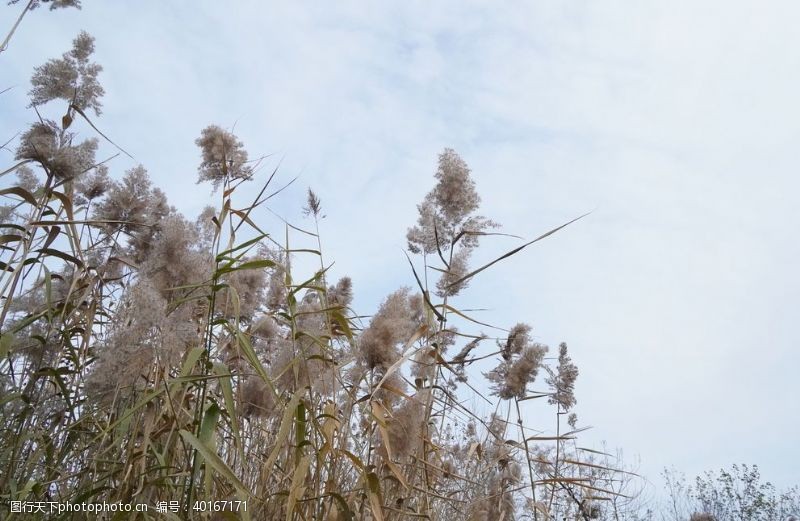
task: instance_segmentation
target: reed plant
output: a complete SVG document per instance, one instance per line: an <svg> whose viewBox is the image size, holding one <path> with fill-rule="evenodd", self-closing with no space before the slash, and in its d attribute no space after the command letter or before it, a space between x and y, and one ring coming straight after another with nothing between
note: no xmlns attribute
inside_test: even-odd
<svg viewBox="0 0 800 521"><path fill-rule="evenodd" d="M508 324L487 324L458 303L473 278L574 222L564 223L514 247L482 265L472 265L473 254L485 241L513 240L498 231L499 224L478 214L480 198L468 166L453 149L444 149L435 165L434 186L417 208L416 222L407 230L408 285L390 292L375 311L355 310L352 303L359 276L333 278L320 233L323 200L309 189L305 203L307 221L267 229L258 221L284 186L275 171L265 176L234 133L216 124L200 130L198 182L208 183L211 205L193 220L176 211L142 165L112 175L113 162L95 157L101 140L124 152L99 130L103 91L92 36L81 32L68 52L34 69L29 103L39 117L19 136L14 163L3 170L0 248L0 497L3 519L42 518L37 514L11 512L10 502L149 504L148 512L116 512L108 519L454 520L605 519L626 495L619 485L630 478L610 455L579 446L574 387L579 372L565 343L554 350L534 340L531 328L508 311ZM552 424L530 425L526 412L535 406L552 410ZM293 268L299 258L311 258L316 268L305 274ZM49 519L81 519L82 513L47 514ZM50 7L70 7L78 2L53 2ZM483 406L466 407L468 397Z"/></svg>

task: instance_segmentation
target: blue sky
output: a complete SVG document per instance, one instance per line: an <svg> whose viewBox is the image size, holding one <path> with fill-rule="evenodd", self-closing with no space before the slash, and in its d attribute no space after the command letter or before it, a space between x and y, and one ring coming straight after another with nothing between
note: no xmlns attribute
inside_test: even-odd
<svg viewBox="0 0 800 521"><path fill-rule="evenodd" d="M300 179L277 199L273 210L299 222L305 187L312 186L324 204L323 245L336 273L353 276L359 310L366 313L397 286L414 284L403 253L405 229L415 221L415 206L431 187L438 152L454 147L471 167L483 200L482 213L503 224L503 231L531 237L587 211L591 216L486 273L461 297L459 306L488 308L480 318L502 325L530 321L539 341L554 345L567 340L580 369L577 411L582 423L594 425L586 443L622 447L629 459L641 458L641 472L656 481L660 469L671 464L690 474L739 462L758 463L764 476L783 486L796 482L800 433L798 317L798 176L800 125L800 42L795 25L800 5L790 2L545 2L266 3L262 2L103 2L85 0L83 10L35 11L26 18L0 61L0 88L15 86L1 97L0 143L36 118L25 106L31 68L65 51L81 28L94 35L106 93L100 127L141 162L180 210L193 217L210 199L209 186L195 184L199 154L193 141L208 123L234 128L253 157L268 154L264 174L280 162L281 180ZM511 239L485 243L484 260L517 244ZM21 7L0 8L0 25L9 28ZM121 156L110 167L116 177L137 163ZM0 151L4 164L12 160L10 151Z"/></svg>

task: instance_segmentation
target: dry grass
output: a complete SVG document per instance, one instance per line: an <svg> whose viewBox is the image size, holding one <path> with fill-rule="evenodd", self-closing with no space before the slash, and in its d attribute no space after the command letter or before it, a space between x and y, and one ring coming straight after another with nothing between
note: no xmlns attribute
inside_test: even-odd
<svg viewBox="0 0 800 521"><path fill-rule="evenodd" d="M275 189L272 176L262 182L257 198L246 198L258 170L234 135L218 127L207 127L198 141L204 155L199 177L214 184L217 204L193 222L174 212L140 167L114 182L94 157L95 141L78 141L73 124L106 140L85 112L100 105L97 76L84 40L69 54L35 71L36 109L65 110L61 123L41 119L23 136L16 162L3 175L21 174L0 193L5 200L0 247L2 303L0 349L0 497L5 501L150 504L150 513L116 515L116 519L452 520L587 519L623 512L629 474L615 468L614 458L581 448L576 441L581 430L570 416L576 370L563 346L560 359L545 358L547 347L532 341L525 324L488 326L457 307L458 295L473 277L575 221L561 225L475 269L468 266L469 256L496 224L475 214L480 200L465 164L452 149L441 154L435 184L409 234L410 288L393 291L369 319L351 307L353 288L349 279L331 280L318 228L322 201L310 191L306 209L314 231L292 226L266 231L257 222ZM199 501L247 501L247 511L213 513L193 510ZM527 425L522 410L534 404L552 409L552 425ZM317 257L319 270L301 276L290 262L300 256ZM495 412L486 418L462 404L471 395ZM160 502L177 502L180 512L153 513ZM73 81L50 73L67 69L76 72ZM474 369L480 362L495 364L485 375ZM304 239L312 247L293 247ZM489 339L483 331L502 332Z"/></svg>

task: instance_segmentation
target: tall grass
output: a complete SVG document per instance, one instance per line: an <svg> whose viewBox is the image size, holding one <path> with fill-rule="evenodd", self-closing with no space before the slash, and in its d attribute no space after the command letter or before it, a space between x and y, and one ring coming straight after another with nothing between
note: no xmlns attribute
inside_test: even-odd
<svg viewBox="0 0 800 521"><path fill-rule="evenodd" d="M408 232L408 287L391 292L371 314L351 307L358 277L333 279L319 227L323 201L311 190L305 203L310 229L287 223L279 229L265 229L258 220L282 188L275 173L264 177L235 135L217 125L204 128L197 140L202 156L198 179L210 183L216 204L191 221L175 211L141 166L111 177L108 164L95 158L98 140L109 140L97 127L102 92L91 37L81 33L70 52L35 69L30 101L40 118L20 136L15 162L2 172L6 183L0 238L0 386L0 497L3 501L150 504L150 512L113 514L113 519L476 520L622 518L629 479L610 455L582 448L577 440L582 429L572 411L577 370L564 343L553 357L509 308L507 324L489 325L458 306L459 296L477 275L572 223L561 224L479 266L470 266L471 254L487 240L502 240L494 222L476 214L480 200L468 167L453 150L440 154L433 189L418 207L417 221ZM552 409L552 425L528 425L525 412L535 405ZM302 256L315 258L316 271L299 274L292 266ZM42 518L8 510L7 519ZM488 415L464 405L471 396ZM47 518L76 520L81 515L68 513ZM165 513L154 513L158 504L171 506ZM80 141L76 128L94 137ZM41 114L61 114L60 123ZM203 501L230 501L209 506Z"/></svg>

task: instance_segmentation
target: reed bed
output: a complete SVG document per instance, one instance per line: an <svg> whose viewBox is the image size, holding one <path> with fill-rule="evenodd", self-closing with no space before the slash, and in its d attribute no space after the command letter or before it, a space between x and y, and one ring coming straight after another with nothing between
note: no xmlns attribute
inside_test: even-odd
<svg viewBox="0 0 800 521"><path fill-rule="evenodd" d="M319 228L323 201L309 189L305 206L307 221L266 230L258 221L282 189L277 172L265 175L233 132L213 124L199 131L198 182L208 183L211 205L193 219L176 211L142 166L113 174L114 162L96 158L100 142L127 154L101 131L101 66L93 62L94 38L82 32L63 55L33 69L29 104L39 117L19 136L14 163L3 170L0 249L0 500L7 506L14 502L147 504L149 511L105 513L107 519L404 520L623 519L630 503L632 478L614 455L580 446L574 387L579 372L566 343L552 349L534 340L531 328L507 309L508 324L487 324L459 305L459 296L478 275L575 222L564 223L527 241L500 236L498 224L479 214L480 197L467 164L448 148L432 164L434 186L418 207L407 234L408 286L389 293L376 310L355 310L352 304L359 277L332 277ZM476 248L516 239L518 245L481 266L470 263ZM552 412L549 425L529 425L524 412L535 406ZM80 2L30 1L22 14L44 3L51 8L74 7ZM292 268L300 257L311 258L318 268L306 274ZM97 519L87 514L69 512L43 516L49 519ZM4 519L42 519L42 514L6 511ZM480 402L486 415L464 404Z"/></svg>

